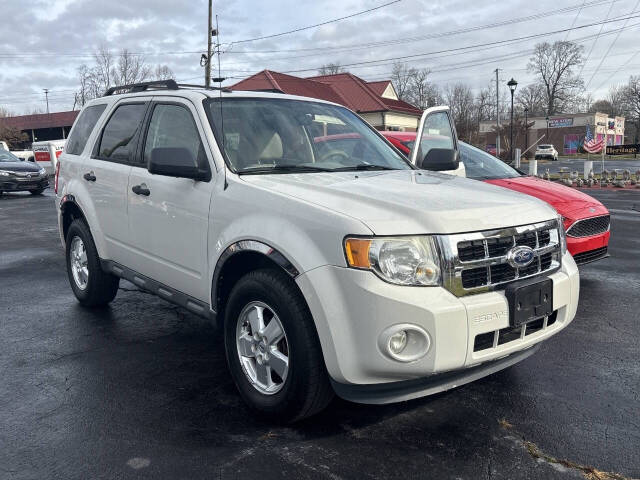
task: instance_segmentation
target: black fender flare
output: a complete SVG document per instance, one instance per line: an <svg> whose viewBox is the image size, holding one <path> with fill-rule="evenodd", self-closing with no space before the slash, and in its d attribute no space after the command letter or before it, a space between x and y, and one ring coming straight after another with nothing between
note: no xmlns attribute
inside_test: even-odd
<svg viewBox="0 0 640 480"><path fill-rule="evenodd" d="M301 273L286 256L273 247L261 241L247 239L235 242L227 247L217 260L212 279L211 290L211 308L215 314L218 312L218 305L220 278L224 265L233 257L244 252L255 252L263 255L277 265L292 278L296 277Z"/></svg>

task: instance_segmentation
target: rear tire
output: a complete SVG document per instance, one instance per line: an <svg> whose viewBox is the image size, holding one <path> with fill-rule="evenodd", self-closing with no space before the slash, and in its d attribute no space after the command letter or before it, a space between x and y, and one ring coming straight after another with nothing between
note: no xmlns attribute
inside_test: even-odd
<svg viewBox="0 0 640 480"><path fill-rule="evenodd" d="M75 219L69 227L66 239L66 260L68 277L73 292L81 305L88 307L97 307L106 305L114 299L117 293L119 285L119 278L102 270L96 247L88 226L83 220Z"/></svg>
<svg viewBox="0 0 640 480"><path fill-rule="evenodd" d="M251 272L242 277L233 288L225 308L224 338L227 360L232 376L241 396L251 409L272 421L293 422L318 413L330 403L334 394L330 384L314 322L305 300L293 281L283 271L265 269ZM277 334L269 335L279 328L283 330ZM272 343L269 337L281 340Z"/></svg>

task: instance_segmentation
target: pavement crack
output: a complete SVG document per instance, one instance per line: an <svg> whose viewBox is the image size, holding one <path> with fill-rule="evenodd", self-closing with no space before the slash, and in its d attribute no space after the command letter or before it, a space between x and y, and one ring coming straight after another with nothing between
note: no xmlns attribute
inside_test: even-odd
<svg viewBox="0 0 640 480"><path fill-rule="evenodd" d="M609 472L603 471L591 466L585 465L569 460L556 457L543 451L533 442L525 438L523 434L518 434L522 439L522 445L531 457L539 461L542 461L552 465L558 465L581 473L587 480L635 480L630 477L614 472ZM498 421L502 428L513 430L513 425L504 419Z"/></svg>

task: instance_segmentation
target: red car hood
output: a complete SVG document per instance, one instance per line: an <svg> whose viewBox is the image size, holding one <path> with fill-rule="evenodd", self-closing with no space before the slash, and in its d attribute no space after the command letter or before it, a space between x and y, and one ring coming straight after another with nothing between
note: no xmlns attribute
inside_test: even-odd
<svg viewBox="0 0 640 480"><path fill-rule="evenodd" d="M588 195L575 189L556 183L534 177L525 176L506 179L487 180L486 182L509 189L533 196L548 203L552 206L563 216L568 219L575 220L600 215L607 214L608 210L599 201Z"/></svg>

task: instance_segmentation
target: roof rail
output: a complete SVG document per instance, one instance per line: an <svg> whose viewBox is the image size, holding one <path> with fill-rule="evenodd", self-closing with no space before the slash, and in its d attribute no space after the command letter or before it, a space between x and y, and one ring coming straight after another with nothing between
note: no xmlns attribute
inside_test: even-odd
<svg viewBox="0 0 640 480"><path fill-rule="evenodd" d="M131 93L146 91L150 88L164 88L168 90L178 90L178 84L172 79L167 80L161 80L145 82L111 87L105 91L104 96L110 96L114 94Z"/></svg>
<svg viewBox="0 0 640 480"><path fill-rule="evenodd" d="M169 79L167 80L159 80L111 87L105 91L104 96L110 96L115 94L132 93L145 91L149 89L156 89L177 90L180 88L197 88L211 90L220 90L224 92L231 92L231 89L224 87L207 87L203 85L187 84L178 84L174 79Z"/></svg>

